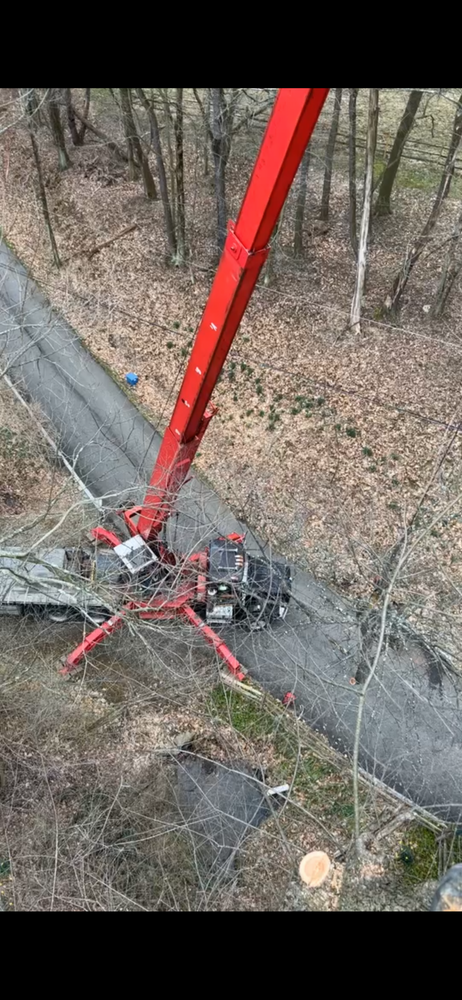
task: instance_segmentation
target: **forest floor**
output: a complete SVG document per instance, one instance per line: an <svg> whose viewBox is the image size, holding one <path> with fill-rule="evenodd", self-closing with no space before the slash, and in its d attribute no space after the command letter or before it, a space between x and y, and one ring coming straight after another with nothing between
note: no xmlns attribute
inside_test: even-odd
<svg viewBox="0 0 462 1000"><path fill-rule="evenodd" d="M353 338L347 327L356 266L348 242L348 190L341 150L333 179L329 228L324 233L316 227L323 173L315 163L310 172L306 224L306 248L301 261L293 258L290 199L277 244L274 283L268 287L261 281L244 318L213 399L220 406L196 458L196 467L237 514L292 559L349 596L369 600L386 559L422 498L418 518L424 539L395 589L395 600L411 623L458 660L461 654L459 592L462 581L462 519L456 499L460 491L460 405L462 378L461 298L454 292L443 322L430 324L426 311L439 274L431 250L416 267L397 327L376 318L404 252L428 215L436 173L416 159L406 164L394 194L393 217L373 221L363 334ZM202 150L192 137L186 148L187 221L192 253L186 269L167 267L161 202L148 203L104 145L91 142L71 151L72 169L59 173L55 153L44 133L39 138L55 232L63 267L54 269L33 182L33 167L27 136L16 128L5 133L0 188L0 215L4 234L54 304L77 331L93 354L121 379L130 370L140 376L135 395L162 429L176 395L214 271L214 202L211 178L203 178ZM254 149L237 142L228 169L229 201L235 215L257 143ZM93 113L101 128L121 140L117 110L98 91ZM448 236L458 203L452 196L446 203L435 239L438 245ZM381 114L390 135L398 115L384 95ZM131 224L137 228L92 256L90 251ZM453 193L460 194L458 176Z"/></svg>
<svg viewBox="0 0 462 1000"><path fill-rule="evenodd" d="M351 855L353 803L349 763L262 691L257 701L231 691L221 682L213 652L185 641L180 629L152 633L149 628L113 637L89 658L83 674L66 683L56 672L61 657L79 638L82 626L24 619L0 619L0 910L150 910L154 909L275 910L427 910L443 863L456 858L448 841L443 859L439 827L421 826L402 803L368 784L361 785L362 824L367 831L365 856L357 863ZM0 381L1 438L13 442L0 472L1 482L9 485L0 523L1 545L36 546L47 531L46 545L79 542L98 517L63 470L11 390ZM194 826L189 829L176 804L176 772L192 756L206 766L263 775L266 788L287 782L291 786L286 804L259 828L242 838L232 876L219 871L207 877L198 866ZM297 876L300 859L309 850L325 850L333 862L326 882L318 890L307 890Z"/></svg>

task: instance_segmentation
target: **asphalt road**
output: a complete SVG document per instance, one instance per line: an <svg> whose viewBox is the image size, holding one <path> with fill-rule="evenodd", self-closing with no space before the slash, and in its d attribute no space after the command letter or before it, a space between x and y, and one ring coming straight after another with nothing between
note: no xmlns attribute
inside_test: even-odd
<svg viewBox="0 0 462 1000"><path fill-rule="evenodd" d="M160 441L158 434L114 381L89 354L73 330L57 315L7 246L0 244L0 371L8 367L8 375L27 398L37 401L53 425L61 448L89 489L111 507L117 507L126 497L138 502L153 468ZM405 647L385 650L368 691L361 730L361 765L419 804L457 822L462 818L462 746L461 711L462 679L446 671L438 675L417 643L409 641ZM230 647L256 680L277 696L294 690L298 709L308 723L326 734L333 745L349 753L353 744L361 685L349 683L361 659L361 638L354 607L302 571L294 571L294 600L285 623L268 631L250 634L237 629L225 635ZM172 519L169 530L182 551L215 533L236 530L240 525L207 485L195 479L182 491L178 518ZM248 546L259 551L260 543L249 531Z"/></svg>

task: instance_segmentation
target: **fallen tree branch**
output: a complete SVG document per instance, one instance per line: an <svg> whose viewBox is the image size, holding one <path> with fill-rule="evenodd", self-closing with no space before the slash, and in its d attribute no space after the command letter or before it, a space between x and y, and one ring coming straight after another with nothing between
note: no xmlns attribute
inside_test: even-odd
<svg viewBox="0 0 462 1000"><path fill-rule="evenodd" d="M405 561L408 539L406 526L400 555L386 592L384 598L381 615L380 632L373 661L370 667L368 676L360 694L354 740L352 763L353 775L354 825L355 846L359 857L362 851L360 823L359 776L359 757L362 720L368 688L375 676L384 644L388 609L395 584Z"/></svg>
<svg viewBox="0 0 462 1000"><path fill-rule="evenodd" d="M122 230L118 233L106 240L95 246L91 251L82 251L87 254L89 260L96 254L119 239L138 228L138 223L133 223Z"/></svg>
<svg viewBox="0 0 462 1000"><path fill-rule="evenodd" d="M102 249L132 231L140 227L138 223L133 223L108 239L90 249L81 248L70 256L63 259L62 264L66 264L75 259L81 256L87 256L89 260Z"/></svg>
<svg viewBox="0 0 462 1000"><path fill-rule="evenodd" d="M263 700L263 692L239 681L230 674L220 671L220 679L222 683L243 695L253 699Z"/></svg>
<svg viewBox="0 0 462 1000"><path fill-rule="evenodd" d="M126 163L128 163L128 157L118 145L118 144L111 140L87 119L74 107L74 114L85 127L96 136L118 157Z"/></svg>

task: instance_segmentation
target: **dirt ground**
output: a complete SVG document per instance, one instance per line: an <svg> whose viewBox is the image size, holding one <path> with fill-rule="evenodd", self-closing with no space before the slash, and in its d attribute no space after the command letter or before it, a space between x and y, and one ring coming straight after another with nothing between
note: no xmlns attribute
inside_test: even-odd
<svg viewBox="0 0 462 1000"><path fill-rule="evenodd" d="M397 588L396 600L411 624L458 660L460 656L459 588L462 583L462 522L457 501L446 517L443 510L460 492L460 400L462 369L459 293L454 292L444 321L431 325L424 310L439 275L431 252L416 267L398 328L375 319L405 249L426 219L433 195L436 172L453 110L450 101L438 105L436 135L424 115L395 189L393 217L374 221L362 337L354 339L347 329L355 269L347 237L347 187L344 146L340 143L332 189L330 223L326 233L314 228L322 183L321 138L310 174L304 258L297 262L291 253L293 192L277 244L275 285L259 283L213 398L220 407L197 456L196 466L238 514L295 560L351 597L369 599L388 553L423 497L419 518L426 535ZM187 220L192 249L191 263L182 271L166 267L161 203L148 204L105 147L92 142L71 151L72 169L60 174L46 135L39 136L57 242L64 265L58 273L51 265L49 248L34 190L31 156L26 135L16 128L5 133L0 188L0 214L5 235L51 299L102 362L121 378L130 370L140 375L135 396L161 427L170 412L213 275L214 213L211 179L202 179L202 155L192 129L186 156ZM228 189L231 208L235 215L261 131L235 146L229 166ZM405 97L383 92L378 147L384 157ZM105 131L120 138L120 124L106 94L96 91L93 114ZM457 197L448 198L435 242L447 237L457 208ZM138 228L89 259L89 251L133 222ZM323 112L320 136L325 137L330 110ZM360 92L359 117L364 116L364 93ZM460 180L457 174L452 195L459 195ZM433 160L421 152L430 143ZM346 128L345 101L340 132Z"/></svg>
<svg viewBox="0 0 462 1000"><path fill-rule="evenodd" d="M180 630L146 628L116 635L89 658L83 673L67 683L57 673L61 657L79 640L82 626L0 618L0 910L74 910L78 911L177 909L252 910L427 910L441 863L438 828L431 830L405 818L407 808L368 785L362 788L361 805L368 852L359 866L351 857L352 806L351 777L346 761L266 695L256 703L232 693L222 684L214 656ZM219 874L208 880L196 868L194 838L175 811L174 767L186 740L187 752L200 760L233 768L242 760L264 779L267 788L287 782L292 788L283 809L243 841L232 878ZM35 542L56 527L52 540L78 542L94 521L73 482L57 464L39 432L7 386L0 384L2 439L14 442L3 462L1 482L22 501L1 515L2 546ZM333 862L327 881L319 890L304 889L297 873L302 855L312 849L325 849ZM411 868L402 861L403 849L415 852ZM25 460L34 455L33 469L25 475Z"/></svg>

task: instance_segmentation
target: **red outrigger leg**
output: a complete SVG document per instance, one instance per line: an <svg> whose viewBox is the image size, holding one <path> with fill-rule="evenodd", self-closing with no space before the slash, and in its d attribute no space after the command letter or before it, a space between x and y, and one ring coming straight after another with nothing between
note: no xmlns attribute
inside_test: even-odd
<svg viewBox="0 0 462 1000"><path fill-rule="evenodd" d="M178 603L176 607L160 609L156 611L140 611L140 618L163 620L176 617L180 614L185 617L193 626L199 630L206 642L214 648L217 654L225 663L230 672L240 681L244 680L246 676L242 666L223 641L200 617L189 605ZM68 676L76 670L89 652L107 636L123 625L123 614L112 616L108 621L88 634L85 638L66 658L65 663L59 672L63 676ZM133 610L136 605L127 606L124 610Z"/></svg>
<svg viewBox="0 0 462 1000"><path fill-rule="evenodd" d="M246 675L242 666L223 641L200 617L189 605L183 606L182 613L194 626L200 630L203 637L208 644L215 648L218 656L223 659L231 673L240 681L245 680Z"/></svg>
<svg viewBox="0 0 462 1000"><path fill-rule="evenodd" d="M123 625L123 619L121 615L114 615L106 622L88 634L80 644L66 657L64 665L58 672L63 676L67 676L76 670L86 655L107 636Z"/></svg>

